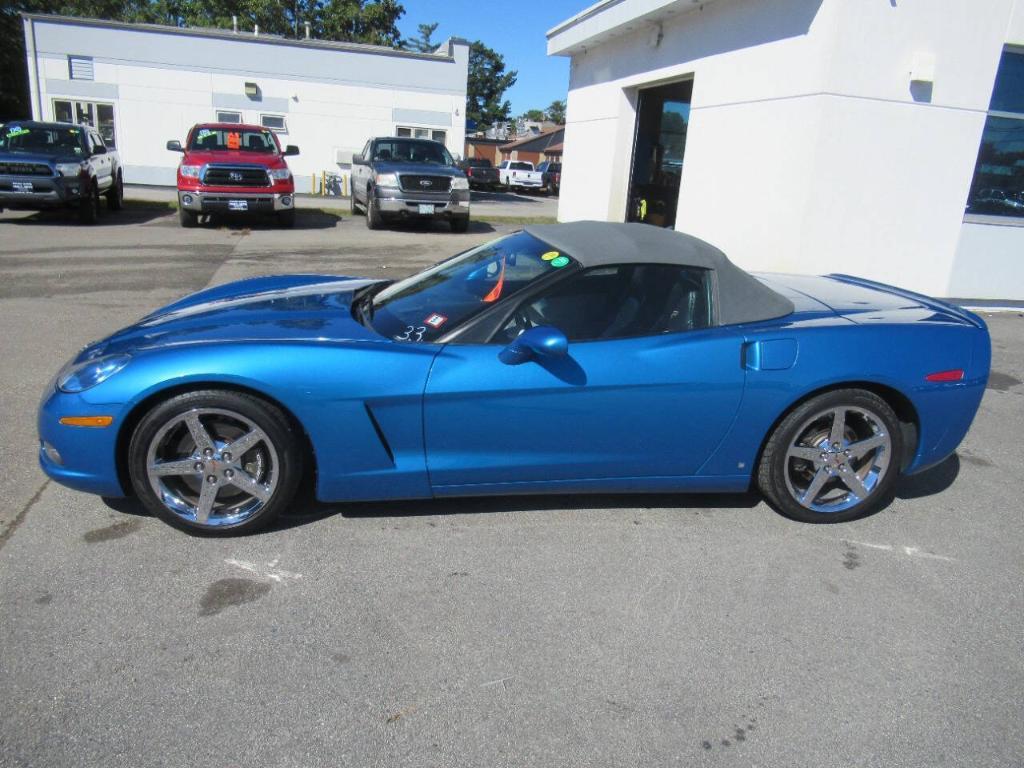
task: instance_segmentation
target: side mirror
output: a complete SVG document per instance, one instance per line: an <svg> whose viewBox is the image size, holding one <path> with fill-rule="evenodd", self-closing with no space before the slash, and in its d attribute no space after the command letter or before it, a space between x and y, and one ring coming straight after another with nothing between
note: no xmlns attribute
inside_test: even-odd
<svg viewBox="0 0 1024 768"><path fill-rule="evenodd" d="M564 333L556 328L548 326L538 326L524 332L512 342L502 349L498 358L504 363L510 365L517 365L538 358L560 358L568 355L568 340Z"/></svg>
<svg viewBox="0 0 1024 768"><path fill-rule="evenodd" d="M181 152L185 152L181 145L180 141L176 140L172 140L166 142L166 149L170 151Z"/></svg>
<svg viewBox="0 0 1024 768"><path fill-rule="evenodd" d="M287 145L284 152L284 156L293 156L301 154L297 145Z"/></svg>
<svg viewBox="0 0 1024 768"><path fill-rule="evenodd" d="M367 161L363 157L362 155L358 154L354 154L352 158L352 165L367 165Z"/></svg>

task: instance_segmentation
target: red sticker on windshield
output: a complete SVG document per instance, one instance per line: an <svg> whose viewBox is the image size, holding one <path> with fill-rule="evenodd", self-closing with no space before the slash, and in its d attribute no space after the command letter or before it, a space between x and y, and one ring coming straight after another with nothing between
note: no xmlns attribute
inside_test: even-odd
<svg viewBox="0 0 1024 768"><path fill-rule="evenodd" d="M241 148L241 138L239 133L235 132L231 132L227 134L227 145L228 149L235 150Z"/></svg>
<svg viewBox="0 0 1024 768"><path fill-rule="evenodd" d="M437 313L433 313L424 320L425 324L435 329L442 327L446 322L448 318L445 316Z"/></svg>

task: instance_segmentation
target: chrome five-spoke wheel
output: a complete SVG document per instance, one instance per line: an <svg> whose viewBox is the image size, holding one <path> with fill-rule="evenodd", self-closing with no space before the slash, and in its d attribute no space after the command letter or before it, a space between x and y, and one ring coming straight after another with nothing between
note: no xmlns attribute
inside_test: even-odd
<svg viewBox="0 0 1024 768"><path fill-rule="evenodd" d="M262 429L241 414L221 409L195 408L169 421L151 439L147 459L147 472L150 484L165 506L185 519L204 525L216 526L240 523L256 514L270 499L274 491L279 471L279 463L275 446Z"/></svg>
<svg viewBox="0 0 1024 768"><path fill-rule="evenodd" d="M765 496L785 515L807 522L841 522L869 514L881 505L899 472L902 452L901 431L897 416L887 402L874 393L864 390L850 389L828 392L810 399L785 416L769 437L758 470L758 484Z"/></svg>
<svg viewBox="0 0 1024 768"><path fill-rule="evenodd" d="M290 422L276 406L247 394L225 391L200 391L172 397L149 412L136 427L129 450L129 464L134 491L153 512L177 527L206 533L249 531L266 524L293 498L301 471L302 459Z"/></svg>

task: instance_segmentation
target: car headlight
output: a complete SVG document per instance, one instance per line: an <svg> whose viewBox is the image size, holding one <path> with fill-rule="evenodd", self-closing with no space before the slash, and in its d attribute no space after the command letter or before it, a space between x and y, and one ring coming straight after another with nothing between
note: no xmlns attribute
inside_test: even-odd
<svg viewBox="0 0 1024 768"><path fill-rule="evenodd" d="M74 365L62 372L58 378L57 385L60 390L67 393L78 393L100 384L124 368L130 360L130 355L113 355L85 361Z"/></svg>
<svg viewBox="0 0 1024 768"><path fill-rule="evenodd" d="M56 166L57 171L63 176L68 177L75 177L79 176L86 166L84 163L58 163Z"/></svg>
<svg viewBox="0 0 1024 768"><path fill-rule="evenodd" d="M376 186L381 187L399 187L397 173L382 173L377 175L376 180Z"/></svg>
<svg viewBox="0 0 1024 768"><path fill-rule="evenodd" d="M191 165L181 165L179 168L180 176L192 178L198 178L201 170L201 166Z"/></svg>
<svg viewBox="0 0 1024 768"><path fill-rule="evenodd" d="M469 182L468 178L464 177L453 177L451 185L451 189L456 190L464 190L469 189Z"/></svg>
<svg viewBox="0 0 1024 768"><path fill-rule="evenodd" d="M280 169L272 169L268 170L268 174L272 180L281 181L291 179L291 174L290 170L286 168Z"/></svg>

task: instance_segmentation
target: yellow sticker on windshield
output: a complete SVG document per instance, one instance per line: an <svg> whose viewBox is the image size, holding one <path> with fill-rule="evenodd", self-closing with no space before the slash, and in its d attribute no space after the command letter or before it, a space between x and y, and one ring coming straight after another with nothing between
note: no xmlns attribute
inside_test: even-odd
<svg viewBox="0 0 1024 768"><path fill-rule="evenodd" d="M545 261L551 261L559 256L559 251L550 251L542 254L541 258Z"/></svg>

